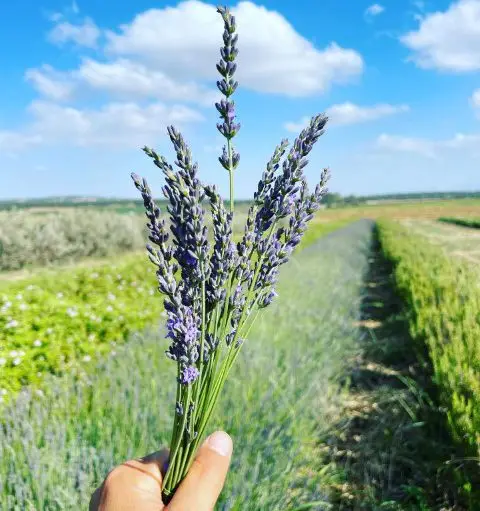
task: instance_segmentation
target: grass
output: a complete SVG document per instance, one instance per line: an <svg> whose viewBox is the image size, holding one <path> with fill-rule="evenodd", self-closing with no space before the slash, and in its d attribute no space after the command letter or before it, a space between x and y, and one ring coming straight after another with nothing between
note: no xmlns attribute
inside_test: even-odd
<svg viewBox="0 0 480 511"><path fill-rule="evenodd" d="M350 360L357 354L362 281L367 268L371 223L361 222L330 234L302 251L284 271L279 300L256 325L228 384L211 428L221 427L232 433L236 448L225 490L217 506L219 510L253 510L336 509L329 503L328 488L338 477L324 461L318 440L337 416L344 389L342 377ZM126 459L153 451L168 443L174 395L174 365L164 357L165 343L159 333L133 336L129 344L100 364L95 371L51 379L42 392L26 389L3 414L3 426L0 431L0 510L36 510L85 509L91 492L112 466Z"/></svg>

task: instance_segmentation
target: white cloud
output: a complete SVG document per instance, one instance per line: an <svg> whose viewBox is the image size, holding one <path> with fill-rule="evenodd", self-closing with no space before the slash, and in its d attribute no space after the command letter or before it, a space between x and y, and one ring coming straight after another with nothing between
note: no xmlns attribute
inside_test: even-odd
<svg viewBox="0 0 480 511"><path fill-rule="evenodd" d="M459 150L465 150L476 149L480 143L480 134L466 134L458 133L450 139L442 140L437 140L422 138L397 136L395 135L381 134L377 139L376 144L378 148L384 149L389 151L413 153L425 156L426 157L435 159L439 157L439 152L446 149Z"/></svg>
<svg viewBox="0 0 480 511"><path fill-rule="evenodd" d="M71 5L71 9L74 14L79 14L80 10L78 5L76 1L74 0L73 0Z"/></svg>
<svg viewBox="0 0 480 511"><path fill-rule="evenodd" d="M471 104L476 111L477 109L477 112L480 116L480 89L478 89L474 91L470 100Z"/></svg>
<svg viewBox="0 0 480 511"><path fill-rule="evenodd" d="M42 143L42 136L38 134L31 134L5 130L0 132L0 151L6 154L24 149L28 147Z"/></svg>
<svg viewBox="0 0 480 511"><path fill-rule="evenodd" d="M421 19L418 30L410 32L399 38L403 44L413 51L411 58L420 68L431 68L445 71L464 72L480 70L480 0L459 0L443 12L436 12L428 15Z"/></svg>
<svg viewBox="0 0 480 511"><path fill-rule="evenodd" d="M292 96L304 96L325 91L334 83L344 83L362 73L364 64L361 55L353 49L344 49L334 42L319 50L294 30L285 18L277 12L268 10L249 1L242 1L233 10L239 30L238 80L242 86L262 92L277 93ZM223 29L214 6L195 0L188 0L175 7L148 10L136 16L130 24L122 25L119 32L107 31L107 50L110 55L133 56L176 79L214 79L217 73L212 63L219 60L218 49Z"/></svg>
<svg viewBox="0 0 480 511"><path fill-rule="evenodd" d="M100 30L94 22L87 17L82 24L75 25L67 21L61 21L62 18L59 18L57 23L48 35L48 39L53 43L60 45L68 42L72 42L80 46L95 48L101 34Z"/></svg>
<svg viewBox="0 0 480 511"><path fill-rule="evenodd" d="M64 144L76 146L103 146L136 147L155 141L159 136L164 135L168 124L174 124L181 127L188 123L197 122L203 119L199 113L187 107L180 105L165 106L161 103L154 103L144 106L133 103L110 103L97 110L82 110L71 107L61 106L50 102L36 101L31 104L29 110L33 118L32 122L22 131L16 132L12 131L0 132L0 149L19 150L35 144Z"/></svg>
<svg viewBox="0 0 480 511"><path fill-rule="evenodd" d="M394 151L416 153L425 156L433 158L435 157L435 153L434 148L435 144L431 141L427 139L396 136L386 134L382 134L378 137L376 145L380 148Z"/></svg>
<svg viewBox="0 0 480 511"><path fill-rule="evenodd" d="M356 105L350 102L346 102L346 103L334 105L327 110L331 125L345 125L371 121L379 119L388 116L409 111L408 105L401 105L379 104L369 107L364 107Z"/></svg>
<svg viewBox="0 0 480 511"><path fill-rule="evenodd" d="M110 62L102 62L89 58L84 58L78 69L65 72L56 71L51 66L45 65L38 69L31 69L26 72L26 79L32 82L38 92L49 99L60 101L73 98L79 94L103 92L123 100L155 99L161 100L189 102L201 105L212 105L221 97L219 92L192 81L183 82L174 80L161 71L150 69L143 64L126 59L120 59Z"/></svg>
<svg viewBox="0 0 480 511"><path fill-rule="evenodd" d="M70 98L74 88L74 84L62 73L55 71L50 65L44 65L38 69L30 69L26 71L25 78L32 83L35 89L41 94L52 100L59 101L63 101Z"/></svg>
<svg viewBox="0 0 480 511"><path fill-rule="evenodd" d="M333 105L327 109L325 113L330 118L327 126L334 125L347 125L372 121L388 116L409 111L408 105L401 105L379 104L368 107L363 107L346 101L345 103ZM310 121L310 117L303 117L299 122L286 122L283 127L288 131L296 133L300 132Z"/></svg>
<svg viewBox="0 0 480 511"><path fill-rule="evenodd" d="M378 4L372 4L372 5L368 7L365 11L365 16L370 19L376 16L377 16L385 11L385 9L382 5Z"/></svg>
<svg viewBox="0 0 480 511"><path fill-rule="evenodd" d="M449 148L457 149L478 148L480 144L480 134L467 134L457 133L453 138L440 143L440 145Z"/></svg>
<svg viewBox="0 0 480 511"><path fill-rule="evenodd" d="M218 79L214 63L218 60L223 28L215 7L197 0L187 0L174 7L144 11L117 31L107 33L103 61L83 57L77 68L61 71L47 65L27 70L25 77L43 98L32 103L29 110L32 120L21 129L1 132L0 147L14 146L19 149L35 144L106 145L137 146L165 132L165 125L197 122L204 119L199 112L184 105L189 102L201 105L210 105L220 96L217 90L203 82ZM233 9L239 28L240 49L238 79L241 85L258 91L297 96L303 96L325 91L334 83L346 82L363 71L363 59L355 50L342 48L333 41L321 50L298 34L282 15L244 0ZM55 25L48 38L56 44L72 42L84 47L96 48L103 34L94 22L87 18L80 24L72 24L66 15L60 14L51 19ZM78 108L73 101L93 99L100 106L95 109ZM78 11L78 6L73 2L68 12ZM69 106L60 104L67 101Z"/></svg>
<svg viewBox="0 0 480 511"><path fill-rule="evenodd" d="M284 123L283 126L287 131L295 133L299 133L309 124L311 117L310 117L304 116L306 117L302 117L299 121L293 122L295 121L289 121Z"/></svg>
<svg viewBox="0 0 480 511"><path fill-rule="evenodd" d="M84 59L83 63L74 74L75 78L94 89L101 90L124 97L135 97L152 98L168 100L180 100L212 106L214 101L220 96L218 91L208 89L192 81L184 82L176 81L161 71L150 69L143 64L126 59L120 59L113 62L103 63L90 59Z"/></svg>

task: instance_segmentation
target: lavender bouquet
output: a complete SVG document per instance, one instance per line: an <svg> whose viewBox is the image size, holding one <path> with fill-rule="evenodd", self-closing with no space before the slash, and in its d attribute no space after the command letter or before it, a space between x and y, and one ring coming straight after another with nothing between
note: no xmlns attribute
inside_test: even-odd
<svg viewBox="0 0 480 511"><path fill-rule="evenodd" d="M145 180L132 173L134 184L142 195L148 220L149 238L152 244L147 244L149 258L157 268L159 290L165 297L164 304L168 317L166 326L170 343L165 355L177 363L177 392L168 469L163 481L163 497L168 502L189 469L229 373L260 311L273 302L280 265L287 262L294 248L298 245L324 194L329 172L325 169L314 191L309 192L303 170L308 162L305 158L323 132L328 118L321 114L314 117L295 141L284 161L280 163L287 150L288 141L284 139L275 150L262 175L249 210L242 238L236 245L231 234L234 211L234 173L241 159L231 143L241 126L236 123L235 105L231 98L239 83L233 80L236 70L237 40L235 19L227 8L218 7L217 12L223 17L224 29L220 61L216 67L221 76L216 86L225 98L215 105L223 122L216 125L218 130L226 140L219 162L229 173L230 191L229 212L215 187L202 185L197 176L197 167L181 134L172 126L167 130L176 153L176 170L160 155L145 146L144 151L164 174L166 183L162 190L168 202L167 210L170 218L170 234ZM206 224L205 203L210 203L214 231L210 237Z"/></svg>

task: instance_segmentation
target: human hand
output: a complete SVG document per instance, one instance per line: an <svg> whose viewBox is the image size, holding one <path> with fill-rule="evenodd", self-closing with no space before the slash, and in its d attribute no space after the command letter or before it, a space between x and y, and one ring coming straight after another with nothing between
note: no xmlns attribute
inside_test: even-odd
<svg viewBox="0 0 480 511"><path fill-rule="evenodd" d="M176 492L168 507L162 502L162 469L168 458L167 450L157 452L140 459L133 460L123 463L110 472L101 486L93 493L90 503L89 511L212 511L224 484L228 470L233 449L232 439L225 432L217 431L208 437L201 447L187 475Z"/></svg>

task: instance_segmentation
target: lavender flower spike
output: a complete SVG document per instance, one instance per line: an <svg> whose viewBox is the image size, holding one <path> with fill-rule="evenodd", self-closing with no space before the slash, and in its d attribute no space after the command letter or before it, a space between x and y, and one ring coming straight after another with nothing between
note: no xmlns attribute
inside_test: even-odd
<svg viewBox="0 0 480 511"><path fill-rule="evenodd" d="M217 9L224 23L223 42L217 67L220 77L217 87L223 97L215 105L220 117L217 129L226 140L218 161L229 174L229 211L215 186L203 185L198 176L198 167L182 135L171 125L167 131L176 155L174 167L152 149L145 147L144 151L163 173L165 184L162 190L167 202L166 210L170 227L154 200L147 182L133 173L131 177L142 196L148 221L149 242L147 249L150 260L155 264L159 290L164 296L164 303L167 314L166 337L170 342L165 354L176 364L177 389L168 469L164 477L162 491L164 502L169 502L190 467L226 380L259 312L269 306L277 295L275 288L278 280L280 267L288 261L294 249L299 245L308 223L313 217L325 192L328 172L324 170L314 192L309 191L304 171L308 155L324 130L328 118L321 114L314 116L292 145L286 157L288 140L281 141L267 164L256 189L241 239L236 245L233 241L234 199L234 174L241 158L233 146L233 140L240 130L233 96L239 84L235 81L238 36L235 18L225 6ZM210 208L213 227L211 237L208 232L206 206Z"/></svg>

